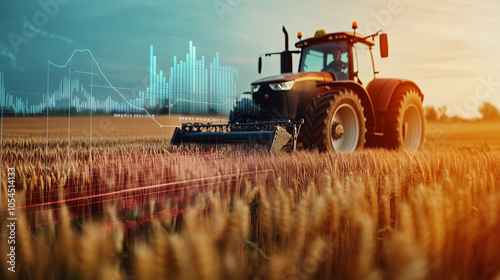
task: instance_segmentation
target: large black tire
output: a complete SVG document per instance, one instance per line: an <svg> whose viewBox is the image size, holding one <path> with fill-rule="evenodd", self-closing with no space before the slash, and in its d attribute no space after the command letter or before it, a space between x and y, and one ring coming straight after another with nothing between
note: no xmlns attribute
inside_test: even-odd
<svg viewBox="0 0 500 280"><path fill-rule="evenodd" d="M421 98L416 89L410 86L404 86L395 91L389 105L387 112L386 121L384 129L384 141L388 149L402 149L410 151L417 151L422 145L424 141L425 125L425 118Z"/></svg>
<svg viewBox="0 0 500 280"><path fill-rule="evenodd" d="M230 112L229 119L229 123L237 123L235 122L242 123L247 123L251 120L248 114L245 112L241 110L240 110L236 107Z"/></svg>
<svg viewBox="0 0 500 280"><path fill-rule="evenodd" d="M305 110L304 123L301 129L299 140L304 147L309 148L316 148L321 151L338 152L352 152L363 147L365 142L365 136L366 132L365 119L361 102L357 95L351 90L343 88L337 88L324 93L323 95L313 99L311 104L307 105Z"/></svg>

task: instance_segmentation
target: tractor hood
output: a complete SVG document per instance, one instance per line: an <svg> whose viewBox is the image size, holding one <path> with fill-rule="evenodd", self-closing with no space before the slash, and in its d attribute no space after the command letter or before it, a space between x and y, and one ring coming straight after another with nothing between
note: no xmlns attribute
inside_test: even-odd
<svg viewBox="0 0 500 280"><path fill-rule="evenodd" d="M302 73L286 73L278 75L272 76L257 80L251 83L251 85L261 84L266 83L275 83L291 81L293 80L297 82L302 81L316 81L320 82L333 81L332 75L326 72L304 72Z"/></svg>

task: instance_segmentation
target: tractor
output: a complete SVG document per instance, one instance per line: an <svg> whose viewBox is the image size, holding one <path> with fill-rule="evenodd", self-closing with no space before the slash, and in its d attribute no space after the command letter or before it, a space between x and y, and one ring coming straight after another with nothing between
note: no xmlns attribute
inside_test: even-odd
<svg viewBox="0 0 500 280"><path fill-rule="evenodd" d="M366 146L415 151L421 147L424 141L425 121L422 103L424 97L418 86L413 81L402 79L378 78L373 59L374 39L378 38L381 58L388 58L388 35L382 31L367 36L357 33L357 22L352 23L353 32L327 33L323 30L317 30L313 38L303 39L300 31L297 35L299 41L295 45L298 50L289 50L289 38L287 30L283 27L285 38L285 50L281 52L264 54L265 56L280 55L281 65L281 74L257 80L252 83L250 92L246 92L247 96L251 97L238 102L230 114L228 124L221 125L211 124L183 124L182 128L177 128L171 142L175 145L185 142L214 143L256 142L268 145L269 150L294 150L297 146L333 152L352 152ZM298 72L294 73L292 59L294 54L300 54ZM258 60L258 73L262 73L262 54Z"/></svg>

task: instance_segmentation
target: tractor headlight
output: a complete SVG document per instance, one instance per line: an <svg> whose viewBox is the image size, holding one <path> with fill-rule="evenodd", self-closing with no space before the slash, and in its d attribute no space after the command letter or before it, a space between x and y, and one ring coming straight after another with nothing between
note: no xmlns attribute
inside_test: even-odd
<svg viewBox="0 0 500 280"><path fill-rule="evenodd" d="M256 84L258 85L252 85L251 88L251 92L254 93L258 92L259 88L260 90L260 85Z"/></svg>
<svg viewBox="0 0 500 280"><path fill-rule="evenodd" d="M270 88L275 91L286 91L291 90L294 84L294 83L293 79L292 81L284 82L279 83L269 84Z"/></svg>

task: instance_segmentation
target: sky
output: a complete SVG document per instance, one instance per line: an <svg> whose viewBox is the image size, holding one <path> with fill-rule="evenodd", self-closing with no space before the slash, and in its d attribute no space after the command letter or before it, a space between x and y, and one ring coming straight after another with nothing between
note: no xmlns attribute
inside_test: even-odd
<svg viewBox="0 0 500 280"><path fill-rule="evenodd" d="M281 26L285 25L291 36L291 45L297 41L295 35L300 30L305 38L312 37L317 29L324 29L328 32L350 31L353 19L358 22L360 33L369 34L381 29L388 33L390 56L382 60L375 48L375 63L380 77L406 78L417 83L425 95L424 106L447 106L449 114L477 118L477 107L486 101L500 107L500 47L500 37L496 35L500 27L500 2L493 0L476 1L464 0L422 1L410 0L357 0L319 1L277 0L273 1L253 0L173 0L164 1L144 0L0 0L0 71L5 72L6 90L21 94L42 93L46 92L47 61L64 64L74 49L90 49L108 78L115 87L133 88L144 84L149 74L149 46L154 45L160 69L169 70L174 55L184 56L188 49L189 41L193 41L198 53L210 59L219 51L222 64L240 68L238 91L248 91L250 82L279 72L279 58L265 58L262 75L257 74L257 59L260 53L282 51L284 46ZM25 20L39 29L34 34L23 32ZM85 70L87 57L81 57L77 66ZM294 60L297 69L298 56Z"/></svg>

